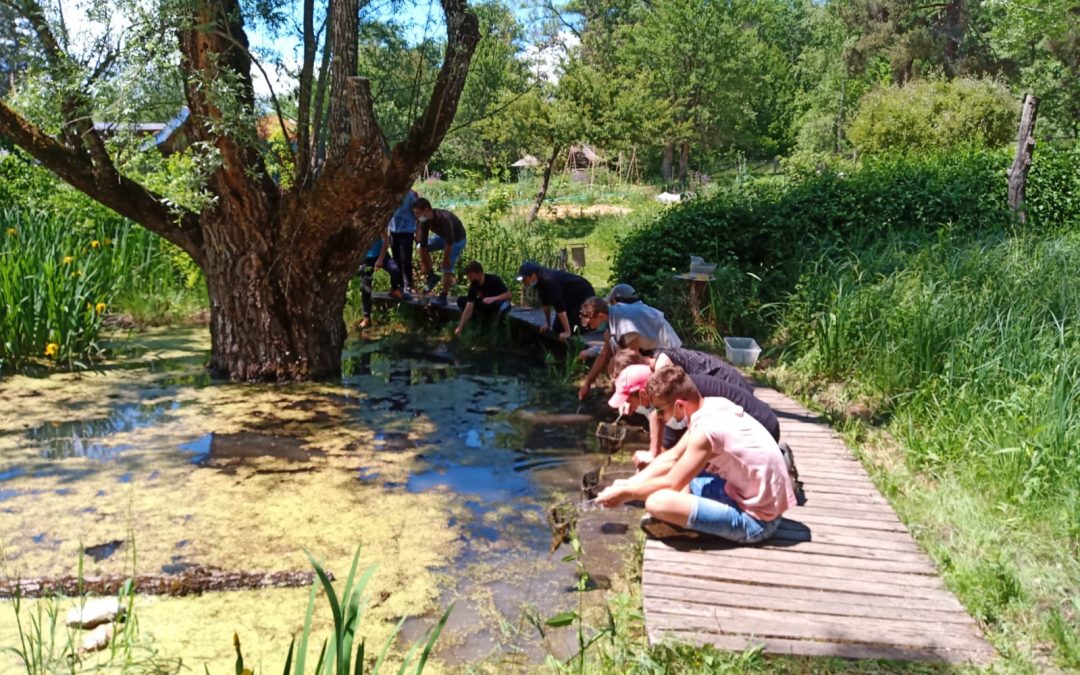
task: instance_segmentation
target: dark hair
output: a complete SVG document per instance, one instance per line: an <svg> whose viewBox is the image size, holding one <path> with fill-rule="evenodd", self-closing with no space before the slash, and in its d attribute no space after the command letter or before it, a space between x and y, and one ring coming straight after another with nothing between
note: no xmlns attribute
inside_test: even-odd
<svg viewBox="0 0 1080 675"><path fill-rule="evenodd" d="M618 350L610 360L608 368L609 376L614 379L622 370L631 365L642 365L647 364L647 358L636 349L628 348L624 348Z"/></svg>
<svg viewBox="0 0 1080 675"><path fill-rule="evenodd" d="M430 202L427 198L420 197L415 200L411 208L413 210L429 210L433 208Z"/></svg>
<svg viewBox="0 0 1080 675"><path fill-rule="evenodd" d="M468 263L465 267L463 272L466 274L476 273L483 274L484 270L482 265L480 262L473 260Z"/></svg>

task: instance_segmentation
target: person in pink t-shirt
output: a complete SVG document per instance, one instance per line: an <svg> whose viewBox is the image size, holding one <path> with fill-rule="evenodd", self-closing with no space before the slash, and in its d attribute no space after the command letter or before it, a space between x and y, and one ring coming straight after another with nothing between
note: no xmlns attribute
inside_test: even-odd
<svg viewBox="0 0 1080 675"><path fill-rule="evenodd" d="M675 365L656 370L645 388L661 421L673 427L688 426L688 431L674 447L630 479L619 480L599 494L595 501L602 506L612 507L631 500L644 499L648 516L641 525L648 533L658 537L685 534L679 528L710 534L741 543L756 543L774 535L782 515L796 500L786 465L776 442L765 428L740 407L723 398L703 398L685 372Z"/></svg>

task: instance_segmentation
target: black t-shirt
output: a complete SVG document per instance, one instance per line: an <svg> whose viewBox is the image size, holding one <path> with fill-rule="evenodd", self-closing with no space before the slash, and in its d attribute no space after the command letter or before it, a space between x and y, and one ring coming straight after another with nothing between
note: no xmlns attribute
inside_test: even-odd
<svg viewBox="0 0 1080 675"><path fill-rule="evenodd" d="M459 218L452 212L441 209L433 209L433 216L425 223L420 223L420 241L426 243L430 232L440 236L447 245L466 239L466 233L463 225Z"/></svg>
<svg viewBox="0 0 1080 675"><path fill-rule="evenodd" d="M709 375L695 374L688 375L697 388L702 397L722 397L741 407L764 427L777 442L780 438L779 420L769 406L745 390L724 379ZM684 435L685 430L675 430L665 427L663 432L662 447L666 449L673 447L678 440Z"/></svg>
<svg viewBox="0 0 1080 675"><path fill-rule="evenodd" d="M657 355L662 353L667 355L675 366L679 366L688 374L702 374L714 376L730 382L740 387L748 392L752 393L753 387L738 369L714 354L683 348L662 348L655 351Z"/></svg>
<svg viewBox="0 0 1080 675"><path fill-rule="evenodd" d="M568 307L580 306L587 299L595 295L595 291L589 282L581 276L559 270L540 268L536 289L542 305L551 307L556 313L566 312Z"/></svg>
<svg viewBox="0 0 1080 675"><path fill-rule="evenodd" d="M484 298L498 296L508 292L508 288L499 276L491 274L485 274L481 283L471 282L468 291L467 302L478 303Z"/></svg>

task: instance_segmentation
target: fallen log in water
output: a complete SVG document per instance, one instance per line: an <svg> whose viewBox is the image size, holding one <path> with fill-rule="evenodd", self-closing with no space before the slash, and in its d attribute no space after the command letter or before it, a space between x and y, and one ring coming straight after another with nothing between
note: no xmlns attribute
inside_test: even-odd
<svg viewBox="0 0 1080 675"><path fill-rule="evenodd" d="M221 591L301 587L311 585L315 577L314 571L283 571L269 572L229 571L211 567L193 566L177 574L138 575L134 580L134 592L141 594L182 596ZM0 598L35 598L56 595L76 596L80 594L102 596L116 595L131 577L120 575L86 576L80 581L77 576L66 575L25 579L0 578ZM328 577L333 581L333 575L327 572Z"/></svg>

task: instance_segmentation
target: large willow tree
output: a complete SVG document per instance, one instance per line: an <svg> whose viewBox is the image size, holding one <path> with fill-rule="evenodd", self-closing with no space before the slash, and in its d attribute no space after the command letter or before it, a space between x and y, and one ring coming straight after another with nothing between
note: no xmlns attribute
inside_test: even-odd
<svg viewBox="0 0 1080 675"><path fill-rule="evenodd" d="M253 131L260 116L252 80L253 59L245 29L245 14L253 5L241 0L169 0L152 15L160 32L176 36L184 93L190 112L186 130L190 143L212 158L201 187L209 197L199 209L185 209L125 173L114 148L94 127L94 95L106 86L123 49L140 47L111 41L89 59L74 54L63 23L37 0L0 0L28 21L44 55L49 80L58 88L45 99L53 101L59 129L53 135L7 101L0 101L0 135L7 137L67 183L183 249L205 273L211 306L212 369L237 380L291 380L333 375L340 371L340 355L346 335L343 313L347 287L367 248L450 128L479 35L476 18L464 0L441 0L446 26L445 53L425 108L417 114L401 141L390 147L375 117L369 82L357 73L359 18L364 0L329 0L329 6L316 8L314 0L302 0L302 49L295 126L288 124L285 165L293 175L271 179L265 146Z"/></svg>

